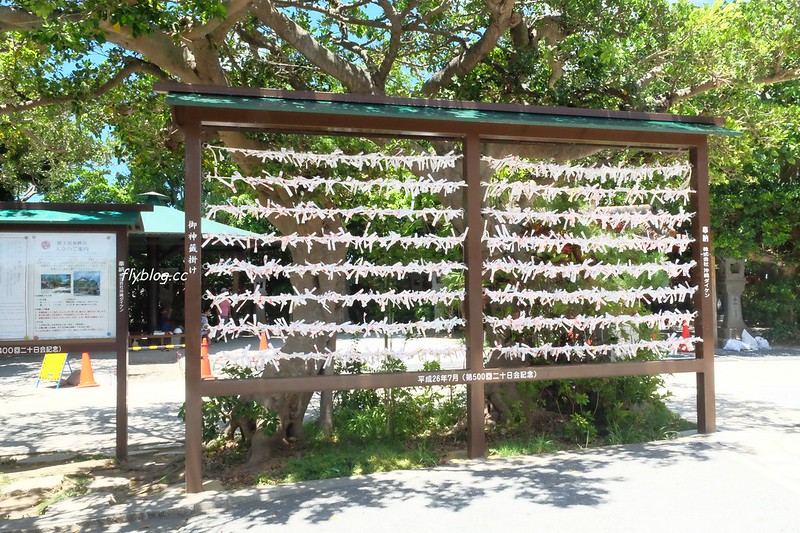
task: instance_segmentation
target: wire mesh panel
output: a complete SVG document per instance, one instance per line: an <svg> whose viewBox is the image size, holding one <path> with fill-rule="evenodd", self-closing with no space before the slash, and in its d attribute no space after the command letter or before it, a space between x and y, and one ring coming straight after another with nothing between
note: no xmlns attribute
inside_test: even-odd
<svg viewBox="0 0 800 533"><path fill-rule="evenodd" d="M261 260L229 258L205 265L207 276L227 276L239 272L248 279L251 288L237 293L206 291L205 298L212 307L227 299L238 312L238 318L209 328L211 337L265 336L287 342L284 346L258 350L239 350L223 354L225 360L262 369L288 360L361 365L386 369L390 360L420 366L430 361L463 367L464 349L460 340L433 347L417 340L426 336L452 334L465 325L459 309L464 297L463 286L443 284L442 280L457 279L465 271L462 248L465 234L462 208L441 205L440 195L463 195L464 182L435 176L442 169L452 169L461 157L457 154L304 152L289 150L254 150L214 148L215 159L221 161L230 155L258 160L262 170L249 176L236 171L224 176L217 164L206 179L223 184L234 194L253 187L259 200L243 203L229 201L207 207L208 216L266 220L270 229L258 236L206 235L206 243L223 244L261 253ZM289 279L292 285L281 287L272 281ZM265 321L264 315L280 317Z"/></svg>
<svg viewBox="0 0 800 533"><path fill-rule="evenodd" d="M690 282L690 271L695 265L688 252L693 240L690 232L693 213L689 210L691 166L684 163L661 165L587 165L555 164L510 157L503 159L483 157L492 177L484 183L485 198L483 239L486 244L484 294L486 304L484 321L489 345L486 354L491 366L502 366L504 361L518 359L533 364L608 361L633 358L652 359L682 351L692 351L699 338L684 335L696 315L690 302L698 287Z"/></svg>

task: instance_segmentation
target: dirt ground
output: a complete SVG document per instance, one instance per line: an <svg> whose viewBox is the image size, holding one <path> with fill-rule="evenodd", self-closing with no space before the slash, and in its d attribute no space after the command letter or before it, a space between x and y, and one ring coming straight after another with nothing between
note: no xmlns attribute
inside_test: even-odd
<svg viewBox="0 0 800 533"><path fill-rule="evenodd" d="M102 501L115 504L163 491L172 486L182 487L183 463L183 448L153 449L141 450L122 466L113 459L99 455L94 458L81 455L63 456L60 461L55 457L42 457L19 461L8 460L0 463L0 518L9 519L38 516L46 511L55 512L59 504L73 497L92 494Z"/></svg>
<svg viewBox="0 0 800 533"><path fill-rule="evenodd" d="M37 380L42 361L40 357L9 357L0 361L0 399L3 403L0 424L0 518L16 518L38 515L72 496L91 493L118 501L166 488L171 483L179 483L183 470L182 425L176 415L184 396L183 375L176 351L132 352L129 366L128 383L130 460L122 466L115 461L116 425L116 360L112 354L92 354L89 359L96 387L81 388L66 386L56 387L56 382ZM81 369L81 354L70 354L70 367Z"/></svg>

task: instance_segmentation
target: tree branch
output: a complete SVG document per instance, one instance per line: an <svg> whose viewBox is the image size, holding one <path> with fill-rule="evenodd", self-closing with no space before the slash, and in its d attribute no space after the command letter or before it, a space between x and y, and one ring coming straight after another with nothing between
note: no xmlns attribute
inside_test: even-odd
<svg viewBox="0 0 800 533"><path fill-rule="evenodd" d="M29 200L33 196L37 193L37 188L35 183L33 183L28 186L27 190L19 195L19 199L21 202L25 202Z"/></svg>
<svg viewBox="0 0 800 533"><path fill-rule="evenodd" d="M338 9L334 10L324 8L316 2L285 2L274 2L281 7L290 7L307 11L319 13L338 23L348 25L369 27L388 31L390 28L389 24L384 23L379 19L360 18L348 15L342 12L349 10L356 9L372 2L367 1L359 2L354 4L340 5Z"/></svg>
<svg viewBox="0 0 800 533"><path fill-rule="evenodd" d="M69 95L47 96L17 104L0 105L0 114L9 114L49 105L66 103L81 100L87 100L96 98L118 86L126 79L134 73L146 73L162 79L169 78L164 72L153 64L137 58L126 58L122 69L110 79L90 92L77 95Z"/></svg>
<svg viewBox="0 0 800 533"><path fill-rule="evenodd" d="M374 66L369 56L369 52L368 48L373 42L358 43L345 38L335 38L331 41L342 48L351 52L367 64L369 68L374 70Z"/></svg>
<svg viewBox="0 0 800 533"><path fill-rule="evenodd" d="M532 43L535 44L544 39L545 44L555 51L559 43L568 36L560 17L546 16L537 20L535 30L532 36ZM551 58L547 60L548 65L551 69L551 75L548 81L548 87L552 89L564 73L564 61L557 58L557 54L553 53Z"/></svg>
<svg viewBox="0 0 800 533"><path fill-rule="evenodd" d="M223 18L216 18L203 25L192 28L182 34L186 39L193 40L205 37L212 34L218 35L227 33L248 11L252 0L229 0L226 4L226 16Z"/></svg>
<svg viewBox="0 0 800 533"><path fill-rule="evenodd" d="M417 20L404 28L407 30L419 30L433 18L446 10L449 5L449 0L443 0L439 5L429 10Z"/></svg>
<svg viewBox="0 0 800 533"><path fill-rule="evenodd" d="M417 1L410 1L406 7L400 15L395 11L391 3L387 0L379 0L379 3L391 25L390 35L388 48L380 65L375 74L378 86L384 86L394 64L399 52L402 40L403 32L402 23L403 19L416 5Z"/></svg>
<svg viewBox="0 0 800 533"><path fill-rule="evenodd" d="M4 32L11 31L20 31L36 29L43 24L44 20L30 12L9 6L0 6L0 31Z"/></svg>
<svg viewBox="0 0 800 533"><path fill-rule="evenodd" d="M145 35L134 37L128 28L115 26L110 19L100 20L99 26L104 32L108 41L125 49L139 53L149 61L163 70L175 76L185 83L198 83L202 81L197 75L196 69L196 60L193 53L187 48L186 43L176 44L172 36L162 31L155 30Z"/></svg>
<svg viewBox="0 0 800 533"><path fill-rule="evenodd" d="M99 27L105 34L108 42L142 55L153 65L157 65L162 71L159 75L167 72L188 83L196 83L212 80L198 77L196 69L196 59L193 52L186 45L193 42L185 38L178 44L173 40L173 36L163 31L155 29L147 34L134 37L128 28L113 24L109 18L99 20ZM62 13L54 14L44 19L24 10L6 6L0 6L0 31L14 31L35 30L48 20L56 21L70 19L79 20L87 17L87 13ZM245 0L231 0L231 14L240 17L239 8L247 7ZM203 27L207 29L219 29L230 16ZM132 5L136 3L129 0L126 2Z"/></svg>
<svg viewBox="0 0 800 533"><path fill-rule="evenodd" d="M429 78L422 86L422 93L427 96L433 96L445 87L449 85L454 77L468 73L493 50L502 34L509 28L519 24L521 15L514 10L514 0L486 0L487 6L492 13L492 19L482 36L464 52L450 60L447 65Z"/></svg>
<svg viewBox="0 0 800 533"><path fill-rule="evenodd" d="M671 93L662 97L658 102L659 106L663 109L667 109L676 103L709 91L727 86L732 84L734 80L722 77L707 80L698 84L672 91ZM778 70L769 75L752 78L752 83L756 85L768 85L782 83L795 80L800 79L800 68L790 68L792 69Z"/></svg>
<svg viewBox="0 0 800 533"><path fill-rule="evenodd" d="M266 38L263 34L256 32L249 32L241 28L237 28L237 35L247 44L252 48L252 53L262 61L266 63L281 67L286 76L288 82L293 89L305 91L310 90L309 86L301 77L297 75L297 69L304 67L291 62L286 56L281 48L273 41ZM262 59L258 51L259 48L266 49L268 54L276 57L278 61Z"/></svg>
<svg viewBox="0 0 800 533"><path fill-rule="evenodd" d="M795 68L775 72L775 73L769 76L760 77L753 80L758 84L764 84L766 85L785 82L800 79L800 68Z"/></svg>
<svg viewBox="0 0 800 533"><path fill-rule="evenodd" d="M640 90L646 88L659 78L658 77L663 73L666 66L662 59L665 58L669 55L669 51L661 51L644 58L639 61L639 64L644 65L650 63L654 60L658 61L656 65L654 66L639 79L637 85Z"/></svg>
<svg viewBox="0 0 800 533"><path fill-rule="evenodd" d="M693 97L698 95L730 84L731 80L727 80L722 78L714 78L695 85L676 90L665 99L665 104L668 108L673 104Z"/></svg>
<svg viewBox="0 0 800 533"><path fill-rule="evenodd" d="M280 38L290 44L315 65L341 82L350 92L371 94L377 91L367 71L343 60L321 44L307 31L277 9L271 0L258 0L254 2L253 12L257 18L272 28Z"/></svg>

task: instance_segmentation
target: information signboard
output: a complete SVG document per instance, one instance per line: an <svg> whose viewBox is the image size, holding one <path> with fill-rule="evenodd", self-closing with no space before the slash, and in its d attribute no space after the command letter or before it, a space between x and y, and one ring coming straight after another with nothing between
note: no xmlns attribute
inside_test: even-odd
<svg viewBox="0 0 800 533"><path fill-rule="evenodd" d="M0 236L0 341L28 341L100 339L114 340L117 333L117 277L116 272L117 234L104 232L87 233L25 232L3 232Z"/></svg>

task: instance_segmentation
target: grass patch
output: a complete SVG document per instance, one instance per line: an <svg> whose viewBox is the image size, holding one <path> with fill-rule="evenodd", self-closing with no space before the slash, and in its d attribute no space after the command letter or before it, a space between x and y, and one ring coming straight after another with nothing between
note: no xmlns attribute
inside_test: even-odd
<svg viewBox="0 0 800 533"><path fill-rule="evenodd" d="M229 489L373 474L387 471L429 468L443 463L449 457L460 456L466 449L466 397L461 389L448 388L443 390L344 391L335 396L333 433L329 436L321 434L315 422L304 423L304 440L287 442L272 450L273 456L254 471L246 464L247 441L218 439L207 442L205 458L207 476L219 478ZM502 424L496 424L487 433L487 456L507 457L547 453L588 447L657 441L671 438L694 426L669 410L657 390L661 383L658 379L647 377L610 380L562 380L519 384L519 392L529 400L513 402L511 412Z"/></svg>
<svg viewBox="0 0 800 533"><path fill-rule="evenodd" d="M291 447L265 465L259 474L242 478L228 478L226 485L237 487L281 484L321 479L356 476L388 471L429 468L443 463L449 452L466 450L465 438L454 439L428 438L422 439L382 438L376 437L365 439L327 437L316 431L315 423L305 425L307 438L304 442L293 443ZM590 447L655 441L673 438L681 431L694 428L694 424L682 419L662 405L654 404L624 417L590 442ZM504 434L489 432L487 436L487 456L496 458L551 453L584 447L563 431L531 434L519 429ZM207 458L209 465L219 472L243 460L242 449L230 446L217 448Z"/></svg>
<svg viewBox="0 0 800 533"><path fill-rule="evenodd" d="M499 439L498 441L488 446L488 457L507 457L523 455L532 455L546 453L552 453L566 449L565 444L557 436L544 434L529 436L522 435Z"/></svg>
<svg viewBox="0 0 800 533"><path fill-rule="evenodd" d="M600 443L610 445L640 443L671 439L676 437L680 432L696 428L696 424L689 422L670 410L660 402L655 404L648 404L641 410L632 414L629 419L624 419L620 421L613 421L609 426L607 431Z"/></svg>
<svg viewBox="0 0 800 533"><path fill-rule="evenodd" d="M226 479L226 485L237 488L255 485L269 485L370 474L379 472L428 468L442 464L450 451L466 449L465 439L428 439L374 438L368 439L330 438L316 432L314 424L306 424L307 440L293 445L267 463L258 475ZM673 438L681 431L694 428L694 425L662 406L645 409L635 413L614 425L591 442L590 447L655 441ZM583 447L563 432L529 434L519 431L503 435L488 433L487 438L487 456L496 458L551 453ZM222 446L207 452L206 460L210 470L221 473L232 466L243 463L244 455L240 447Z"/></svg>
<svg viewBox="0 0 800 533"><path fill-rule="evenodd" d="M49 507L57 503L68 499L85 495L89 492L87 486L94 477L82 474L80 475L66 475L60 490L44 499L36 506L35 510L36 514L40 515L44 514Z"/></svg>
<svg viewBox="0 0 800 533"><path fill-rule="evenodd" d="M427 468L439 464L443 456L442 451L426 441L418 441L406 443L396 441L344 442L334 442L329 440L315 439L307 447L301 457L291 457L285 462L280 470L265 471L255 477L256 484L271 484L290 483L309 480L356 476L388 471Z"/></svg>
<svg viewBox="0 0 800 533"><path fill-rule="evenodd" d="M696 424L689 422L670 410L661 401L641 405L634 409L619 411L608 427L593 434L590 439L582 436L573 423L565 423L559 430L541 431L532 433L520 428L515 431L498 432L487 436L487 448L489 457L506 457L524 455L530 455L591 447L649 442L671 439L677 437L680 432L696 428Z"/></svg>

